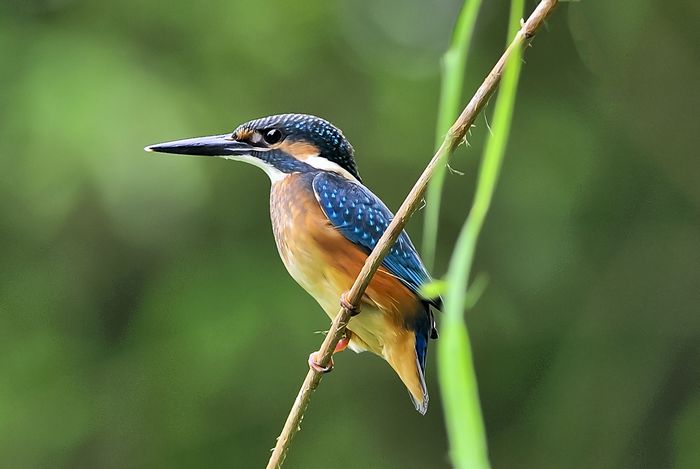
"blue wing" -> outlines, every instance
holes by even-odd
[[[314,176],[313,189],[322,209],[330,221],[348,240],[360,246],[368,253],[373,249],[393,218],[393,214],[378,197],[362,185],[335,174],[322,172]],[[421,285],[432,280],[430,276],[423,265],[408,235],[403,230],[394,245],[382,262],[382,266],[398,279],[412,291],[417,294]],[[428,302],[440,308],[440,299]]]

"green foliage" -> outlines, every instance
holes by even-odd
[[[448,284],[444,299],[444,319],[442,323],[442,336],[438,346],[438,356],[439,374],[449,440],[451,459],[455,467],[461,469],[490,467],[486,439],[470,342],[466,323],[463,316],[466,297],[465,288],[469,280],[477,240],[494,193],[509,134],[521,64],[519,51],[510,58],[505,70],[496,102],[491,135],[487,142],[482,161],[472,208],[461,231],[451,259],[447,277]],[[513,39],[524,10],[524,0],[512,0],[507,40]],[[483,282],[479,288],[483,289]]]
[[[475,277],[473,284],[466,293],[464,307],[465,311],[471,309],[476,303],[485,290],[488,283],[488,279],[486,275],[480,274]],[[421,286],[420,291],[420,295],[426,299],[434,299],[446,294],[449,284],[447,280],[441,279],[433,279],[432,281]]]
[[[434,299],[444,294],[446,290],[447,285],[447,281],[440,279],[434,279],[430,282],[422,285],[420,289],[420,294],[423,298],[428,299]]]

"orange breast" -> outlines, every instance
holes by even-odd
[[[271,215],[274,233],[279,252],[287,269],[295,280],[316,299],[329,316],[333,319],[339,308],[339,298],[342,293],[349,290],[366,260],[366,253],[336,230],[322,211],[315,197],[311,184],[311,177],[307,174],[293,174],[273,185],[271,196]],[[381,267],[369,285],[363,298],[361,307],[363,312],[351,321],[349,329],[361,335],[373,334],[379,336],[390,333],[395,335],[412,323],[421,305],[419,299],[395,277]],[[381,337],[361,337],[374,349],[372,342],[384,342]]]

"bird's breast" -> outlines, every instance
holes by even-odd
[[[310,175],[301,173],[291,175],[273,185],[270,200],[271,217],[274,236],[279,253],[290,275],[309,293],[318,301],[326,312],[337,310],[338,297],[331,298],[338,287],[336,280],[337,263],[332,261],[332,253],[340,254],[343,250],[337,235],[320,208],[313,192]]]

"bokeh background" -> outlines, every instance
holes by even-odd
[[[234,162],[145,154],[142,146],[171,139],[225,132],[252,118],[282,112],[315,113],[339,125],[355,146],[364,182],[396,209],[432,153],[440,58],[447,45],[460,1],[389,0],[274,2],[154,0],[3,0],[0,9],[0,468],[139,468],[260,467],[265,463],[307,367],[306,356],[319,345],[328,321],[313,300],[288,277],[274,247],[268,215],[268,181],[258,169]],[[468,316],[494,468],[700,467],[700,197],[697,118],[699,77],[698,2],[621,1],[563,3],[527,52],[503,175],[479,247],[475,270],[489,276],[488,289]],[[447,447],[433,353],[429,360],[430,412],[419,417],[395,374],[377,357],[344,353],[314,399],[287,461],[289,468],[448,468]],[[451,165],[466,175],[448,175],[435,276],[444,275],[451,248],[470,204],[478,158],[488,130],[483,115]],[[484,2],[468,67],[465,97],[469,96],[503,49],[509,2]],[[421,243],[421,213],[408,226],[414,241]]]

